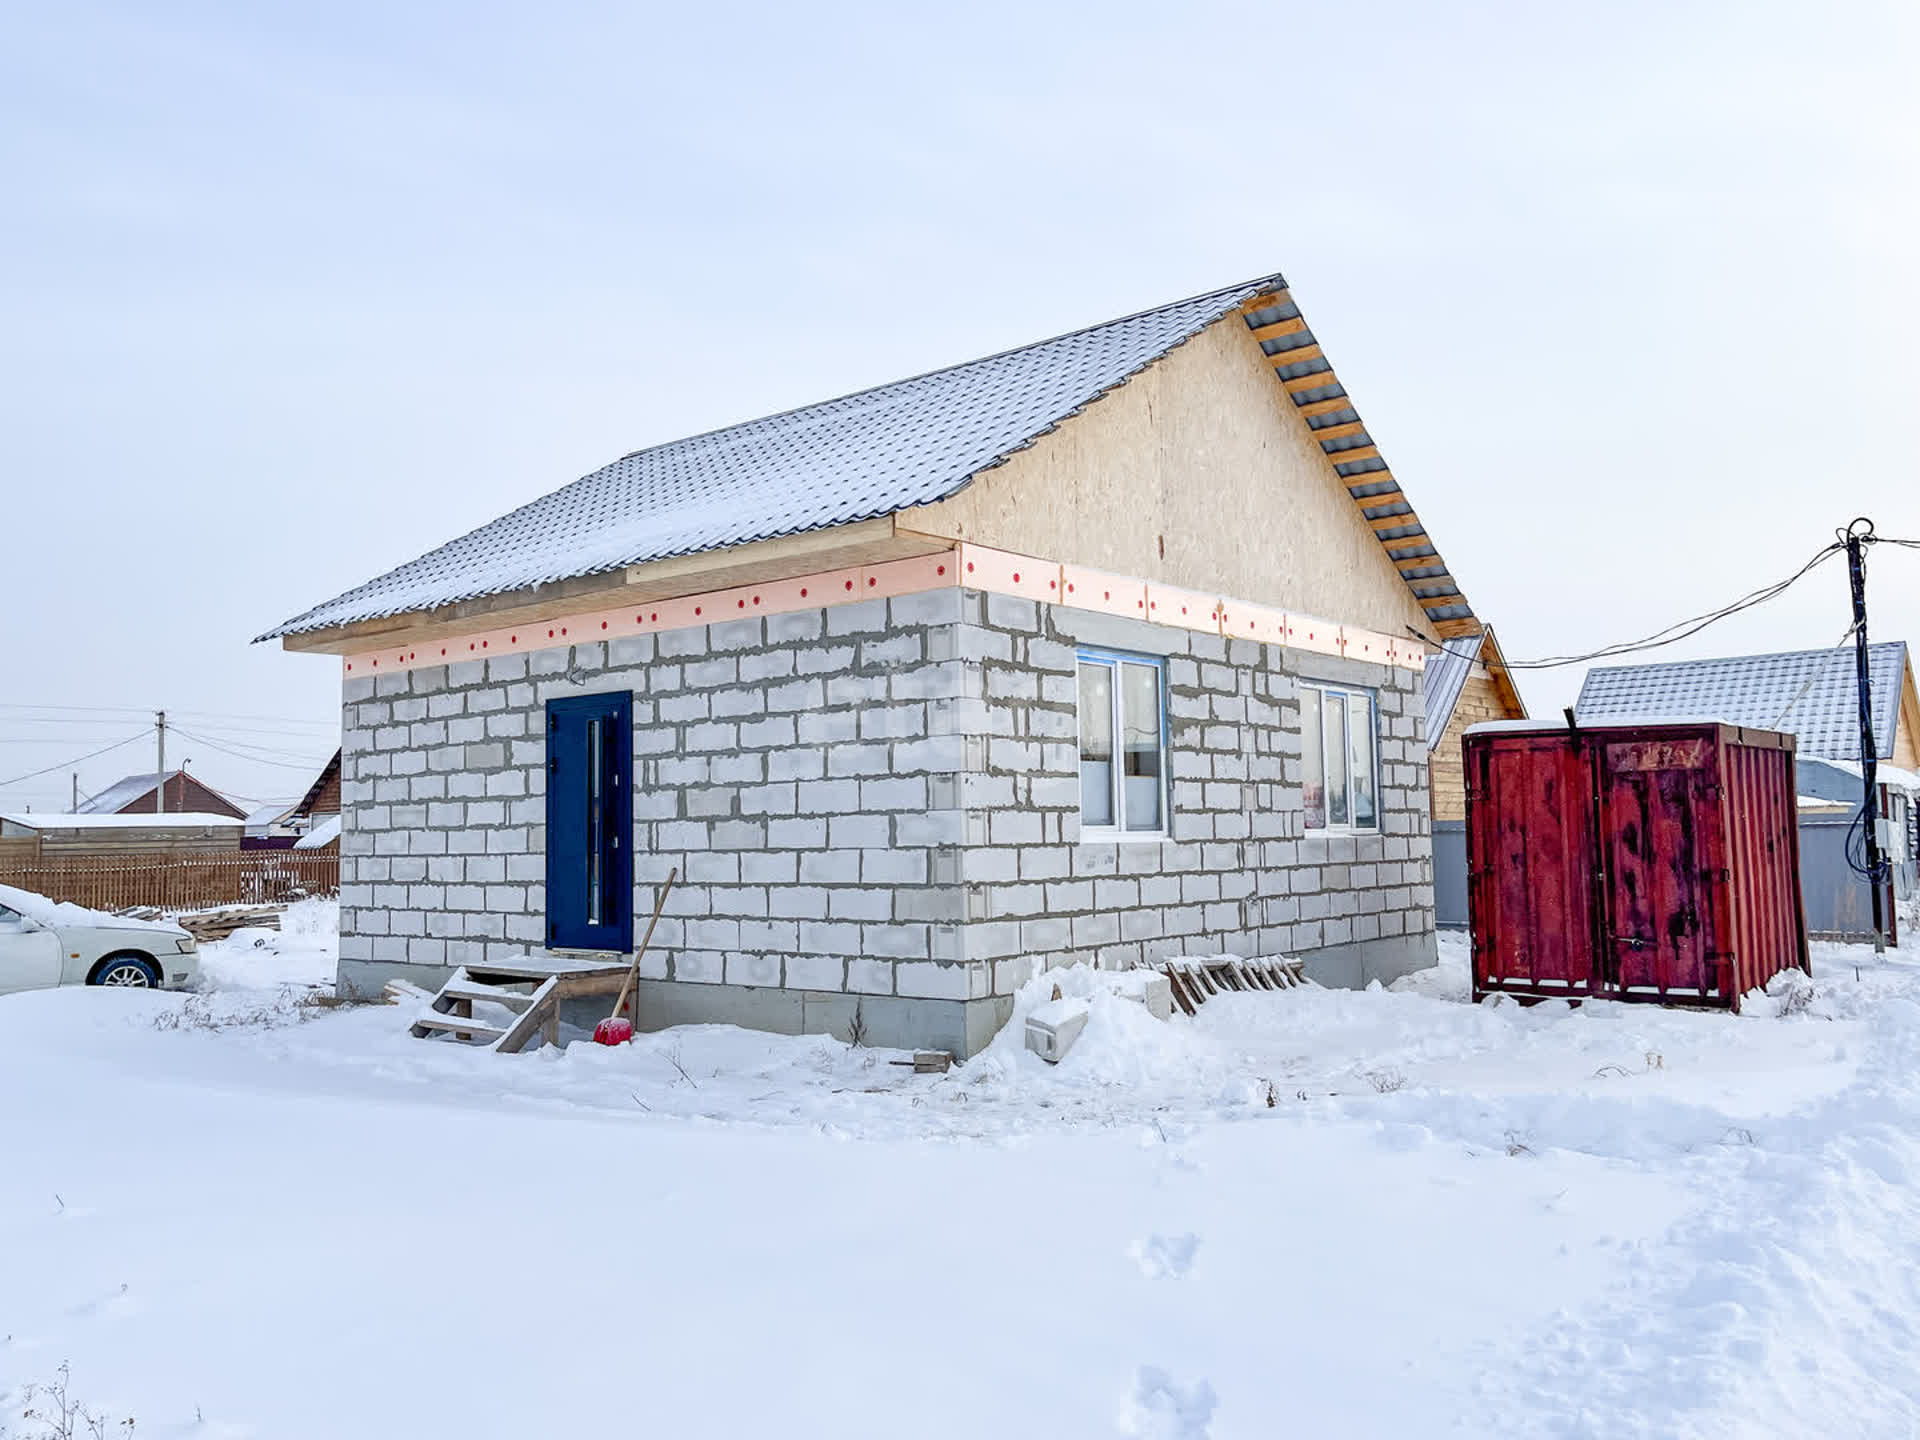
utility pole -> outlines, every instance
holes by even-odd
[[[80,797],[77,772],[73,772],[70,777],[72,786],[72,796],[70,813],[78,813]]]
[[[1874,952],[1884,953],[1884,923],[1882,903],[1883,864],[1880,851],[1877,785],[1877,748],[1873,733],[1863,547],[1874,539],[1873,522],[1863,517],[1855,519],[1845,532],[1854,621],[1859,723],[1859,750],[1864,790],[1865,865],[1871,898]]]
[[[166,716],[163,709],[156,712],[157,763],[156,814],[164,813],[165,807],[164,789],[166,777],[165,750]]]

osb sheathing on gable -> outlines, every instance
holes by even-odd
[[[1224,318],[1002,465],[982,473],[954,497],[900,513],[901,528],[1111,571],[1404,636],[1409,625],[1425,634],[1426,619],[1236,313]]]

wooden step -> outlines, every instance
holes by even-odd
[[[455,1033],[492,1041],[507,1033],[504,1029],[467,1018],[436,1012],[426,1012],[418,1016],[411,1027],[416,1038],[432,1031]]]
[[[438,992],[437,1000],[498,1004],[519,1012],[532,1005],[535,999],[535,994],[503,989],[479,983],[451,981]]]
[[[556,977],[591,976],[607,973],[623,976],[630,962],[561,961],[546,963],[530,960],[472,964],[463,967],[467,978],[482,983],[535,983]]]

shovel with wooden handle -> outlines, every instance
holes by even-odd
[[[596,1025],[593,1036],[597,1043],[610,1046],[630,1042],[634,1032],[633,1022],[622,1015],[630,996],[637,986],[638,970],[663,909],[666,898],[677,878],[677,867],[674,867],[658,893],[654,912],[622,986],[611,1014]],[[637,1012],[637,994],[635,1008]]]

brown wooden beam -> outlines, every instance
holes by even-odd
[[[1317,389],[1340,383],[1337,375],[1329,369],[1284,379],[1282,383],[1288,394],[1293,395],[1305,390]]]
[[[1377,445],[1369,445],[1331,452],[1325,452],[1330,460],[1337,464],[1355,461],[1380,458]],[[1345,477],[1351,482],[1358,482],[1359,476]],[[1384,476],[1387,472],[1383,471],[1369,472]]]
[[[1281,338],[1300,333],[1307,328],[1304,318],[1297,316],[1251,329],[1250,333],[1257,342]]]
[[[1364,432],[1365,426],[1364,421],[1356,420],[1313,430],[1312,433],[1315,439],[1322,442]]]
[[[1320,400],[1295,404],[1297,412],[1304,417],[1309,417],[1355,407],[1351,396],[1343,394],[1339,396],[1324,398]]]
[[[1291,364],[1317,358],[1324,358],[1319,343],[1315,343],[1270,355],[1262,355],[1262,362],[1276,366]]]

